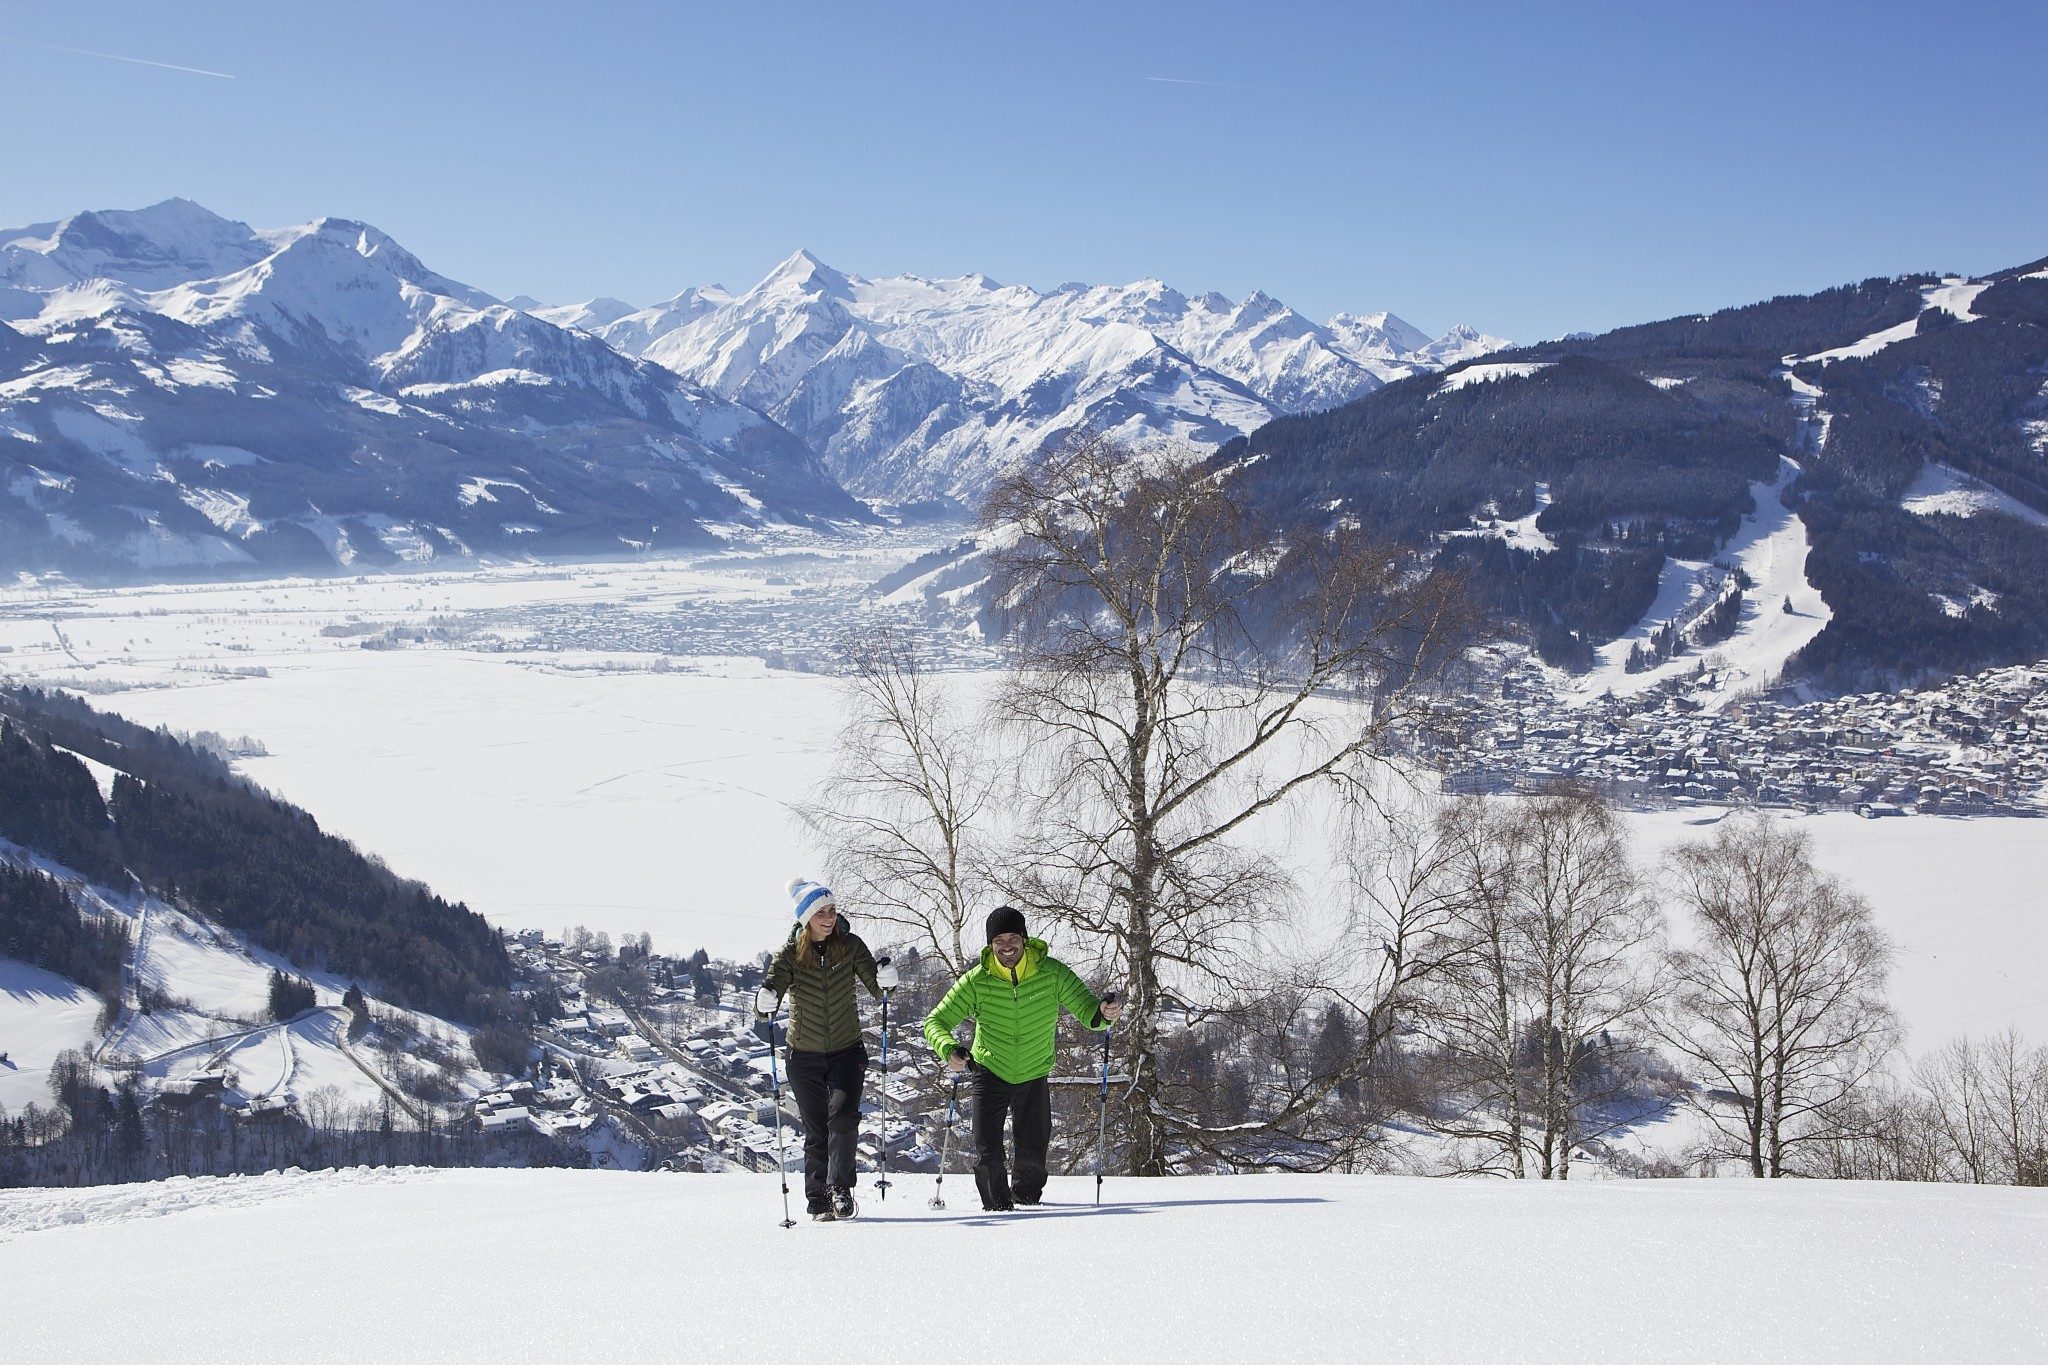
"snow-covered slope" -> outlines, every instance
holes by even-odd
[[[1783,457],[1777,483],[1751,485],[1755,508],[1712,561],[1666,559],[1661,571],[1658,596],[1636,626],[1596,650],[1597,665],[1569,681],[1577,699],[1587,703],[1605,694],[1632,695],[1700,670],[1703,660],[1712,660],[1711,676],[1702,675],[1694,699],[1707,709],[1717,709],[1733,697],[1758,690],[1779,679],[1788,661],[1823,630],[1834,614],[1805,574],[1810,542],[1806,526],[1785,501],[1801,469],[1795,461]],[[1626,667],[1632,648],[1648,646],[1658,631],[1669,626],[1683,633],[1735,585],[1728,569],[1739,568],[1749,580],[1733,635],[1697,651],[1684,652],[1633,674]]]
[[[1980,1187],[1736,1181],[1518,1182],[1278,1175],[1107,1181],[1099,1208],[1087,1177],[1055,1178],[1040,1210],[984,1216],[956,1166],[944,1210],[929,1209],[930,1178],[903,1179],[885,1204],[865,1185],[858,1222],[784,1229],[773,1175],[630,1175],[603,1172],[352,1170],[97,1188],[0,1192],[0,1280],[10,1288],[9,1342],[26,1359],[74,1355],[85,1323],[95,1346],[169,1362],[257,1358],[490,1360],[515,1347],[525,1359],[952,1361],[985,1338],[1009,1361],[1427,1361],[2037,1361],[2048,1348],[2048,1213],[2030,1190]],[[840,1297],[825,1319],[791,1308],[819,1283]],[[909,1310],[894,1305],[894,1291],[914,1279],[924,1286]],[[430,1267],[431,1288],[393,1289],[414,1270]],[[1569,1273],[1534,1274],[1531,1258]]]
[[[1186,296],[1154,279],[1121,286],[1065,285],[1046,293],[976,275],[931,280],[906,275],[871,280],[844,274],[801,250],[736,298],[717,288],[690,291],[651,308],[618,316],[615,300],[537,310],[539,316],[593,331],[622,350],[657,362],[706,387],[766,412],[810,442],[848,485],[868,494],[899,499],[977,496],[1005,467],[1082,424],[1137,441],[1163,436],[1217,444],[1282,414],[1340,405],[1398,377],[1455,362],[1505,344],[1462,327],[1435,342],[1391,314],[1343,315],[1319,326],[1261,291],[1235,302],[1216,294]]]
[[[1787,364],[1828,363],[1836,360],[1867,358],[1895,343],[1914,337],[1919,333],[1921,317],[1917,316],[1865,336],[1849,344],[1801,357],[1785,357]],[[1947,276],[1921,289],[1923,310],[1935,310],[1961,322],[1977,320],[1970,305],[1989,285],[1989,281],[1974,281],[1958,276]]]
[[[721,525],[866,517],[804,444],[758,412],[616,350],[588,332],[513,308],[433,271],[372,225],[337,219],[259,232],[179,200],[134,213],[85,214],[0,235],[0,418],[0,522],[19,528],[0,549],[0,568],[102,571],[267,564],[295,570],[709,543]],[[525,492],[516,505],[461,496],[480,477]]]
[[[2048,528],[2048,516],[1995,487],[1951,467],[1929,460],[1902,497],[1901,504],[1907,511],[1923,516],[1943,515],[1967,518],[1988,513],[2000,513],[2039,527]]]
[[[70,980],[15,960],[0,956],[0,1056],[0,1106],[16,1116],[30,1103],[47,1106],[52,1102],[47,1075],[59,1053],[90,1047],[96,1033],[96,1022],[105,1002]]]
[[[256,264],[288,241],[291,231],[263,234],[241,223],[226,220],[185,199],[171,199],[142,210],[85,212],[63,220],[0,231],[0,317],[25,318],[40,314],[50,293],[96,280],[114,281],[140,291],[168,288],[184,282],[227,275]]]
[[[60,1052],[77,1048],[117,1076],[134,1076],[147,1094],[217,1078],[225,1083],[224,1102],[232,1109],[302,1107],[317,1094],[328,1113],[374,1110],[386,1097],[410,1107],[375,1045],[384,1021],[402,1021],[405,1028],[466,1057],[469,1033],[458,1025],[366,996],[381,1024],[351,1042],[342,998],[351,980],[253,947],[244,937],[148,893],[127,893],[92,884],[68,868],[0,840],[0,856],[64,882],[83,911],[125,925],[130,945],[123,964],[121,996],[102,1018],[106,1001],[61,976],[0,956],[0,1062],[0,1104],[17,1113],[28,1103],[50,1106],[49,1067]],[[283,1023],[269,1019],[269,984],[273,969],[305,981],[314,988],[317,1007]],[[450,1081],[457,1094],[471,1097],[489,1084],[489,1074],[468,1066]]]

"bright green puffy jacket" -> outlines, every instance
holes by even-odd
[[[1014,973],[999,966],[992,949],[984,949],[979,965],[962,976],[923,1023],[924,1037],[944,1061],[958,1046],[952,1030],[967,1017],[976,1020],[971,1059],[1007,1083],[1018,1084],[1049,1075],[1054,1067],[1056,1034],[1061,1006],[1087,1027],[1099,1031],[1107,1027],[1097,999],[1071,969],[1049,955],[1044,941],[1031,938]]]

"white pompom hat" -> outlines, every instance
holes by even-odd
[[[787,890],[791,899],[794,922],[798,925],[807,925],[811,917],[820,910],[829,906],[836,910],[836,903],[830,889],[819,883],[799,878],[788,882]]]

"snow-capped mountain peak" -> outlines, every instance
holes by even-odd
[[[17,422],[28,443],[78,440],[133,478],[173,469],[177,454],[152,443],[153,412],[194,386],[249,402],[308,387],[313,370],[347,403],[340,417],[315,400],[292,410],[321,434],[273,447],[279,403],[222,426],[198,443],[288,464],[299,450],[358,449],[363,459],[392,461],[390,450],[478,426],[506,444],[487,477],[514,479],[509,462],[538,444],[572,452],[654,423],[620,476],[657,447],[707,479],[711,456],[736,461],[664,522],[684,526],[750,506],[768,507],[790,491],[809,513],[860,515],[849,499],[812,487],[829,473],[860,493],[903,502],[940,496],[971,503],[1003,472],[1067,432],[1086,426],[1139,442],[1168,437],[1215,446],[1286,414],[1345,404],[1395,378],[1471,355],[1489,340],[1468,329],[1438,345],[1384,313],[1318,325],[1268,293],[1187,295],[1160,278],[1039,290],[982,276],[862,278],[799,248],[743,293],[707,285],[640,308],[612,297],[565,305],[500,300],[435,272],[376,226],[342,216],[260,231],[176,199],[136,212],[85,214],[0,235],[0,318],[30,343],[131,367],[92,375],[135,403],[98,400],[54,429],[40,407]],[[476,499],[441,524],[471,546]],[[302,509],[252,504],[249,521],[278,526]],[[19,404],[39,405],[41,386],[77,384],[76,376],[24,386]],[[380,427],[379,449],[360,447],[364,425]],[[765,484],[784,473],[793,481],[771,497]]]
[[[1361,357],[1392,359],[1421,352],[1433,342],[1429,336],[1388,311],[1379,311],[1365,314],[1340,313],[1331,318],[1326,326],[1348,353]]]
[[[763,301],[773,298],[828,298],[843,302],[850,299],[852,282],[848,277],[828,266],[807,250],[799,249],[779,264],[741,300]]]
[[[92,280],[112,281],[139,290],[156,290],[194,279],[221,275],[253,265],[275,248],[248,225],[221,217],[188,200],[170,199],[143,209],[85,211],[65,219],[0,232],[0,317],[25,318],[40,312],[39,295]]]
[[[1509,348],[1512,342],[1482,332],[1470,325],[1461,323],[1454,326],[1442,337],[1422,348],[1420,354],[1428,360],[1432,368],[1445,368],[1492,352]]]
[[[261,232],[176,200],[138,213],[85,215],[0,236],[0,299],[11,322],[0,348],[0,496],[14,503],[0,566],[103,573],[189,565],[310,568],[711,543],[714,525],[867,516],[798,440],[763,416],[581,331],[562,327],[434,271],[376,226],[339,216]],[[519,499],[462,497],[476,482],[519,491]],[[667,305],[704,311],[726,301],[722,291]]]
[[[508,306],[521,309],[555,325],[590,331],[597,331],[639,311],[638,306],[610,297],[599,297],[575,304],[550,306],[523,295],[506,301]]]
[[[686,293],[687,307],[658,306],[603,323],[569,309],[546,313],[768,413],[806,438],[848,485],[871,495],[903,500],[941,495],[972,501],[1001,471],[1062,432],[1084,424],[1138,438],[1168,435],[1213,444],[1254,428],[1278,415],[1346,403],[1390,379],[1439,365],[1419,353],[1430,338],[1387,314],[1363,315],[1350,332],[1320,327],[1261,289],[1234,301],[1216,292],[1190,297],[1157,277],[1114,286],[1067,283],[1046,293],[974,274],[932,279],[907,274],[873,279],[845,273],[800,249],[738,297],[709,290]]]

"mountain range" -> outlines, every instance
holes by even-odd
[[[876,498],[976,500],[1003,470],[1068,431],[1084,427],[1137,441],[1164,435],[1213,446],[1285,414],[1339,406],[1398,378],[1442,368],[1508,344],[1462,325],[1434,341],[1391,313],[1340,314],[1320,326],[1261,291],[1235,302],[1215,293],[1189,297],[1154,279],[1121,286],[1063,285],[1046,293],[976,275],[933,280],[904,275],[871,280],[842,273],[800,250],[744,294],[699,287],[643,310],[611,300],[532,310],[537,316],[599,336],[622,351],[660,364],[714,392],[766,413],[806,440],[850,490]]]
[[[0,570],[100,577],[353,570],[445,560],[615,554],[712,545],[736,528],[773,523],[824,526],[874,521],[869,501],[971,503],[1003,468],[1083,422],[1135,438],[1178,436],[1214,445],[1288,412],[1344,401],[1385,382],[1503,344],[1465,328],[1433,342],[1390,315],[1342,316],[1318,327],[1268,297],[1188,299],[1157,283],[1037,292],[980,278],[860,280],[798,252],[751,290],[693,289],[649,309],[604,300],[563,308],[496,298],[433,271],[375,226],[334,217],[287,229],[255,229],[175,198],[143,210],[89,212],[0,234]]]
[[[773,515],[788,520],[860,519],[869,514],[826,473],[803,443],[757,412],[434,273],[375,227],[340,219],[260,232],[175,199],[136,213],[89,213],[0,235],[0,485],[5,568],[83,572],[354,568],[480,555],[589,553],[713,543],[717,526]]]

